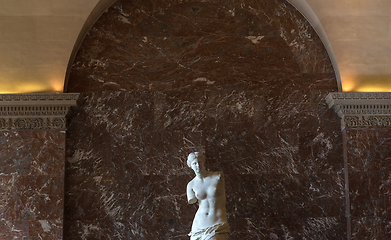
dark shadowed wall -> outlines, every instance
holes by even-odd
[[[390,214],[391,192],[391,176],[390,172],[391,168],[391,129],[381,128],[367,128],[363,129],[346,129],[347,153],[347,157],[349,176],[349,192],[351,217],[352,239],[391,239],[391,219]]]
[[[338,91],[335,75],[324,47],[315,32],[301,14],[285,1],[278,0],[236,1],[122,1],[114,4],[101,16],[87,35],[75,59],[67,87],[67,92],[82,92],[77,108],[68,122],[66,161],[64,239],[186,239],[197,207],[186,205],[186,183],[193,178],[193,173],[186,165],[186,157],[192,151],[204,151],[207,159],[207,169],[225,172],[226,182],[228,219],[231,226],[231,239],[346,239],[346,231],[342,139],[339,120],[334,112],[328,109],[324,100],[327,93]]]

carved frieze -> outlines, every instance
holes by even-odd
[[[71,106],[76,105],[76,101],[79,95],[80,94],[71,94],[60,93],[56,94],[6,94],[0,95],[0,130],[23,129],[55,129],[66,130],[66,120],[65,118]]]
[[[48,94],[37,93],[33,94],[1,94],[0,97],[0,102],[23,102],[32,104],[35,102],[42,102],[53,103],[57,101],[59,101],[71,103],[77,100],[79,94],[58,93]]]
[[[361,93],[343,93],[339,92],[337,93],[331,93],[326,97],[326,101],[331,109],[332,107],[341,118],[342,129],[347,128],[391,128],[391,93],[387,92],[383,92],[369,93],[365,92]]]

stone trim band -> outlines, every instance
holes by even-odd
[[[59,106],[0,106],[0,116],[43,116],[41,115],[49,116],[53,115],[54,116],[65,116],[69,110],[69,106],[66,106],[63,105]]]
[[[65,117],[68,113],[71,106],[75,106],[78,98],[80,94],[70,94],[61,93],[57,94],[0,94],[0,130],[31,129],[53,129],[66,130],[66,121]]]
[[[44,101],[45,102],[69,101],[73,102],[77,100],[79,95],[78,93],[70,93],[72,94],[64,93],[55,93],[49,94],[39,93],[35,93],[33,94],[0,94],[0,103],[3,102],[29,102],[31,103]]]
[[[345,127],[348,128],[360,128],[364,127],[377,128],[391,128],[391,116],[367,116],[369,117],[361,116],[346,116],[344,117]]]
[[[66,122],[65,117],[51,118],[42,118],[36,117],[38,118],[0,118],[0,130],[8,130],[19,129],[23,130],[30,129],[58,129],[62,130],[66,129]]]
[[[339,93],[329,93],[326,99],[330,109],[332,107],[341,119],[342,129],[347,128],[391,128],[391,93],[387,92],[365,93]]]

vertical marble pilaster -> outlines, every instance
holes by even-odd
[[[391,93],[330,93],[326,98],[330,107],[334,109],[341,118],[341,124],[344,134],[344,153],[346,185],[348,223],[347,227],[349,239],[387,239],[391,238],[391,219],[389,216],[390,209],[389,204],[391,200],[391,191],[390,176],[391,166],[390,162],[391,156]]]
[[[65,116],[68,112],[70,106],[75,105],[78,94],[17,94],[13,95],[0,95],[0,216],[1,220],[0,239],[63,239],[63,232],[64,176],[65,156]]]

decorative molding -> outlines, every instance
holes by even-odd
[[[56,94],[0,94],[0,130],[33,129],[53,129],[66,130],[66,121],[65,117],[68,113],[71,106],[75,106],[78,98],[80,94],[71,94],[60,93]]]
[[[345,126],[348,128],[359,128],[363,127],[380,128],[386,127],[390,128],[391,126],[391,116],[367,116],[369,117],[361,116],[362,117],[356,116],[345,116],[344,118]]]
[[[0,103],[3,102],[17,103],[18,102],[24,102],[33,104],[37,102],[41,102],[52,103],[54,104],[59,101],[65,102],[73,104],[78,98],[79,94],[78,93],[74,94],[74,93],[70,94],[64,93],[56,93],[50,94],[36,93],[34,94],[1,94],[0,97]]]
[[[339,92],[337,93],[329,93],[326,99],[329,108],[333,108],[341,119],[342,129],[347,128],[391,128],[391,92],[381,92],[369,93],[365,92],[361,93],[343,93]]]
[[[53,106],[45,106],[47,105],[39,106],[33,106],[29,105],[31,106],[0,106],[0,116],[64,116],[68,113],[69,106],[65,105]]]

